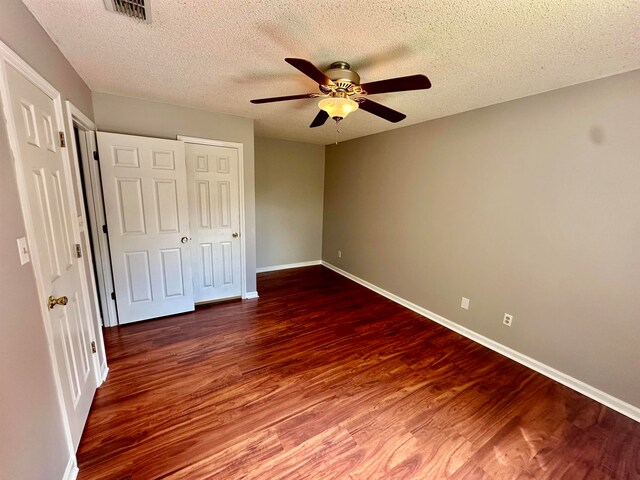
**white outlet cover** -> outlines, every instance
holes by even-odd
[[[338,250],[337,254],[339,259],[340,257],[341,259],[342,254],[341,250]]]
[[[510,327],[512,325],[513,319],[513,315],[506,313],[505,314],[503,320],[503,324]]]
[[[470,301],[468,298],[464,297],[462,297],[461,304],[461,308],[468,310]]]

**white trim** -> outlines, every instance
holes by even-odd
[[[97,276],[94,267],[94,253],[91,248],[90,234],[87,227],[90,223],[93,239],[98,238],[94,231],[98,228],[96,222],[95,215],[91,215],[91,222],[87,221],[87,213],[85,209],[85,199],[81,199],[80,206],[83,225],[82,233],[84,234],[87,250],[80,260],[89,274],[87,281],[91,284],[94,293],[93,297],[94,319],[94,340],[100,353],[93,354],[94,368],[97,388],[103,383],[102,372],[107,365],[106,354],[102,330],[103,320],[100,316],[100,301],[98,297],[98,289],[105,285],[101,282],[96,283]],[[74,160],[73,167],[76,173],[77,191],[80,195],[87,194],[87,204],[93,205],[96,200],[95,192],[91,181],[87,182],[82,177],[79,166],[83,164],[83,171],[92,178],[95,168],[87,158],[82,158],[78,151],[74,135],[67,141],[70,145],[71,155]],[[66,100],[67,122],[67,130],[73,134],[75,123],[86,135],[87,131],[95,132],[95,124],[70,102]],[[99,269],[102,276],[103,272],[102,258],[99,251],[96,260],[96,265]],[[108,317],[110,311],[107,302],[102,303]],[[104,288],[100,290],[101,299],[105,295]],[[101,365],[100,358],[101,353],[105,358]]]
[[[106,312],[104,326],[113,327],[119,324],[116,301],[111,295],[115,291],[112,270],[111,257],[108,240],[108,233],[104,231],[102,227],[107,225],[103,196],[102,183],[99,164],[94,160],[93,155],[98,153],[97,134],[95,130],[85,130],[84,134],[88,147],[88,158],[83,158],[83,162],[88,165],[85,172],[89,174],[87,181],[90,185],[86,192],[88,197],[92,199],[91,209],[90,213],[92,233],[95,239],[94,248],[98,249],[99,253],[96,257],[99,261],[99,270],[101,274],[98,287],[102,287],[101,298],[105,305]]]
[[[288,264],[277,265],[266,267],[261,267],[256,269],[256,273],[262,273],[266,272],[282,270],[287,269],[304,267],[316,265],[321,265],[323,261],[319,260],[315,260],[313,261],[303,262]]]
[[[245,217],[245,199],[244,176],[244,146],[242,143],[230,142],[179,135],[176,136],[177,140],[187,143],[223,147],[237,149],[239,162],[239,191],[240,221],[241,233],[240,231],[241,251],[241,270],[242,274],[241,283],[241,298],[257,298],[257,292],[247,292],[246,251],[246,241],[245,239],[247,231]],[[256,293],[256,297],[249,297],[249,293]]]
[[[364,280],[323,260],[322,265],[359,284],[433,321],[517,362],[570,388],[640,423],[640,408],[632,405],[547,365],[462,326]]]
[[[96,127],[93,121],[87,116],[71,102],[67,100],[65,103],[67,108],[67,117],[69,118],[73,117],[76,123],[80,124],[84,129],[95,131]]]
[[[65,128],[61,97],[59,92],[5,44],[0,40],[0,97],[2,101],[9,142],[13,155],[13,164],[15,169],[20,203],[28,241],[30,245],[34,245],[35,231],[33,221],[29,207],[28,190],[20,154],[19,142],[12,111],[7,73],[7,65],[12,67],[53,100],[56,116],[56,121],[59,128]],[[54,348],[54,337],[45,302],[39,301],[42,322],[44,324],[50,358],[52,363],[52,370],[65,437],[69,453],[75,464],[75,451],[69,421],[67,416],[58,364]],[[35,248],[30,251],[38,296],[42,299],[47,298],[48,294],[40,274],[40,259]],[[67,148],[61,148],[61,153],[66,170],[67,188],[72,195],[70,161]],[[76,222],[72,222],[74,233],[74,240],[79,240],[79,229]],[[87,298],[86,286],[82,284],[84,297]],[[89,327],[93,334],[93,326],[89,323]]]
[[[77,458],[73,455],[70,457],[62,477],[62,480],[76,480],[79,472],[79,469],[77,465]]]
[[[93,240],[95,264],[98,281],[97,288],[100,294],[100,302],[105,316],[102,320],[104,326],[111,327],[118,325],[117,312],[115,302],[111,297],[111,292],[114,292],[110,254],[108,246],[107,234],[102,231],[101,226],[106,224],[99,168],[95,161],[91,158],[81,158],[78,154],[74,138],[72,142],[72,151],[77,162],[82,162],[84,176],[81,180],[85,190],[86,198],[89,209],[88,216],[90,220],[91,238]],[[89,155],[97,151],[97,147],[95,135],[96,127],[92,121],[70,102],[66,100],[68,127],[73,134],[73,125],[77,124],[85,133],[90,132],[90,150]]]
[[[257,290],[252,292],[247,292],[244,297],[244,299],[254,299],[259,297]]]
[[[44,78],[34,69],[29,65],[3,42],[0,40],[0,57],[2,61],[7,63],[10,65],[31,81],[47,95],[51,98],[54,99],[60,96],[59,92]],[[7,108],[5,105],[5,111]]]
[[[244,145],[242,143],[222,141],[220,140],[208,139],[181,135],[177,135],[177,140],[186,143],[214,146],[231,148],[242,149]]]
[[[100,377],[101,375],[101,382],[99,383],[103,383],[106,379],[108,375],[109,369],[106,362],[101,366]]]

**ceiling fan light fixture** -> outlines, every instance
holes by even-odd
[[[347,97],[330,97],[322,100],[318,103],[319,108],[328,113],[330,117],[336,120],[344,119],[348,114],[358,109],[358,103]]]

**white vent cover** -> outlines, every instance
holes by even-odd
[[[145,22],[150,23],[151,21],[150,0],[104,0],[107,10],[111,11]]]

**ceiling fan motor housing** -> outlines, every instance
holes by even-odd
[[[331,64],[329,70],[325,71],[325,75],[332,80],[336,87],[330,86],[320,85],[320,88],[323,93],[328,93],[332,92],[352,94],[359,93],[360,76],[355,72],[350,70],[350,66],[349,63],[342,61],[338,61]]]

